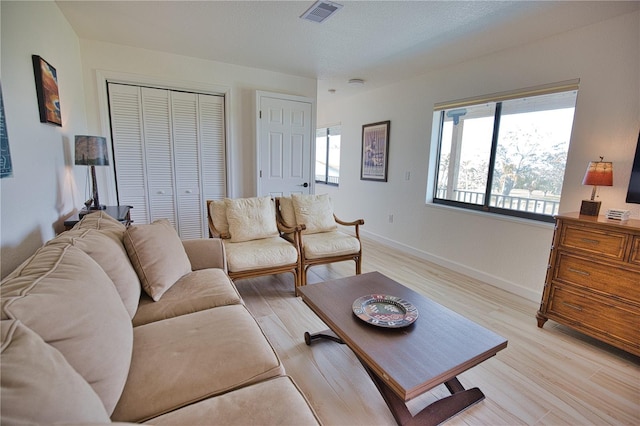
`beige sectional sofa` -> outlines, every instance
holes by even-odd
[[[127,228],[101,212],[86,215],[73,229],[52,239],[0,283],[1,333],[1,357],[0,424],[94,423],[127,422],[163,425],[208,424],[319,424],[318,419],[305,397],[285,371],[280,360],[226,273],[223,245],[219,239],[181,241],[167,220]]]

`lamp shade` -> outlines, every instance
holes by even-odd
[[[611,162],[595,161],[591,161],[589,164],[582,183],[584,185],[607,186],[613,186],[613,170]]]
[[[109,165],[106,137],[82,135],[75,135],[75,165],[100,166],[104,166]]]

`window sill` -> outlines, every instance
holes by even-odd
[[[515,223],[523,225],[545,229],[549,230],[549,229],[553,230],[556,224],[549,222],[544,222],[536,220],[510,216],[487,212],[456,207],[443,204],[437,204],[432,202],[428,202],[424,205],[428,208],[442,209],[443,210],[452,211],[460,214],[467,215],[479,216],[502,222],[506,222]]]

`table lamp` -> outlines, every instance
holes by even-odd
[[[75,135],[75,165],[81,165],[90,166],[92,182],[92,196],[93,202],[88,208],[91,210],[100,210],[105,209],[105,206],[100,204],[96,179],[95,166],[109,166],[106,138],[98,136]]]
[[[600,157],[600,161],[591,161],[589,164],[582,183],[584,185],[593,185],[592,193],[590,200],[583,200],[579,214],[591,216],[598,216],[601,204],[601,201],[594,201],[596,194],[597,186],[613,186],[613,176],[612,163],[603,161],[604,157]]]

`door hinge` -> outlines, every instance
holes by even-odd
[[[262,170],[260,170],[259,173],[259,177],[262,178]]]
[[[259,119],[263,118],[262,117],[262,112],[260,109],[259,114]]]

